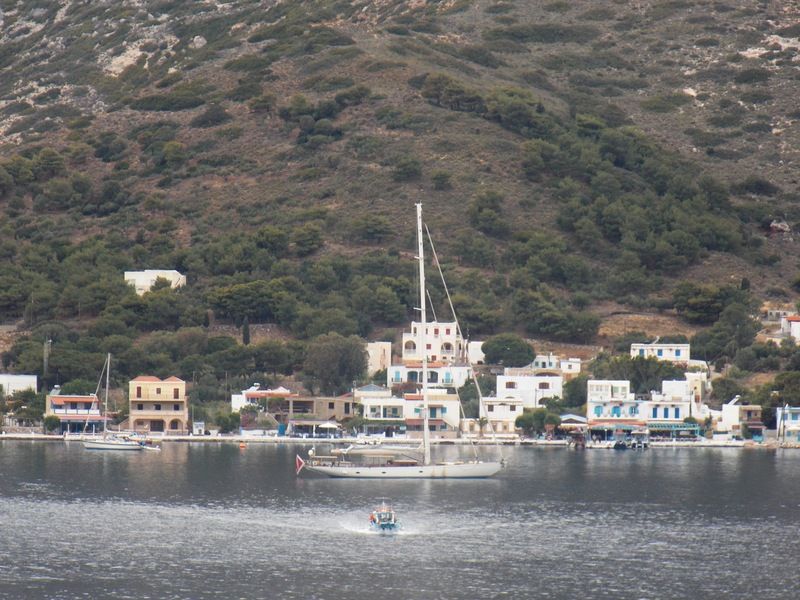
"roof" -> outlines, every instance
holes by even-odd
[[[56,414],[53,416],[57,416],[61,422],[76,422],[97,421],[101,421],[104,419],[103,415],[68,415]]]
[[[786,317],[786,320],[790,322],[800,322],[800,315],[791,315]]]
[[[149,382],[161,382],[162,380],[157,377],[153,376],[145,375],[140,375],[130,381]]]
[[[69,402],[94,403],[98,401],[95,396],[61,395],[56,396],[51,396],[50,399],[52,405],[62,405]]]
[[[388,391],[388,389],[382,386],[374,384],[369,384],[364,386],[357,388],[357,391],[375,392],[376,391]]]
[[[561,415],[562,422],[570,420],[575,421],[581,423],[587,423],[587,418],[583,416],[570,413],[568,413]]]
[[[184,381],[179,378],[175,376],[171,376],[166,379],[163,381],[172,382],[178,382],[183,383]]]

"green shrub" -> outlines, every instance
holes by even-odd
[[[491,29],[484,33],[484,38],[488,40],[501,39],[508,39],[519,42],[548,43],[587,43],[597,38],[600,34],[600,30],[592,26],[551,24],[528,24],[526,25],[513,25],[508,27]]]
[[[223,107],[217,104],[207,106],[207,109],[202,113],[193,118],[190,122],[190,126],[198,128],[208,128],[223,124],[231,120],[232,118]]]
[[[734,78],[734,82],[741,84],[760,83],[765,82],[769,79],[771,74],[769,70],[762,68],[746,68],[736,74]]]
[[[416,158],[412,156],[402,156],[396,161],[392,175],[393,180],[399,182],[404,182],[416,180],[420,178],[422,174],[422,163]]]
[[[640,102],[640,106],[645,110],[662,113],[670,112],[682,106],[692,102],[692,97],[683,93],[665,94],[664,95],[654,96]]]

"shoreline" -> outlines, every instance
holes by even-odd
[[[150,437],[151,442],[158,443],[265,444],[280,444],[304,446],[312,446],[318,444],[330,444],[336,446],[343,446],[363,443],[364,438],[298,438],[256,435],[232,435],[200,436],[187,435],[179,436]],[[650,449],[667,448],[732,448],[773,450],[780,449],[800,449],[800,444],[773,441],[759,442],[736,440],[652,441],[648,443]],[[479,446],[496,446],[545,447],[568,448],[568,440],[497,439],[499,440],[486,439],[470,440],[465,438],[431,440],[432,446],[457,446],[468,445],[472,442]],[[76,443],[83,441],[83,436],[68,437],[35,433],[4,433],[0,434],[0,440],[38,442],[49,442]],[[380,439],[380,444],[385,446],[406,445],[414,440],[396,438]],[[611,446],[588,443],[585,450],[609,450]],[[85,439],[98,439],[87,435]]]

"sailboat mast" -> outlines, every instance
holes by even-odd
[[[106,379],[105,386],[104,399],[103,436],[105,439],[107,432],[107,419],[108,397],[109,391],[110,371],[110,367],[111,355],[110,353],[107,354],[106,369]]]
[[[420,296],[420,327],[418,337],[418,345],[422,354],[422,402],[423,424],[423,442],[424,456],[423,461],[425,465],[431,464],[431,455],[429,433],[428,381],[428,363],[426,341],[426,290],[424,264],[424,254],[422,228],[422,203],[416,203],[417,215],[418,251]]]

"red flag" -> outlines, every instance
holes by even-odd
[[[305,461],[298,455],[296,455],[296,474],[299,475],[299,474],[305,465]]]

